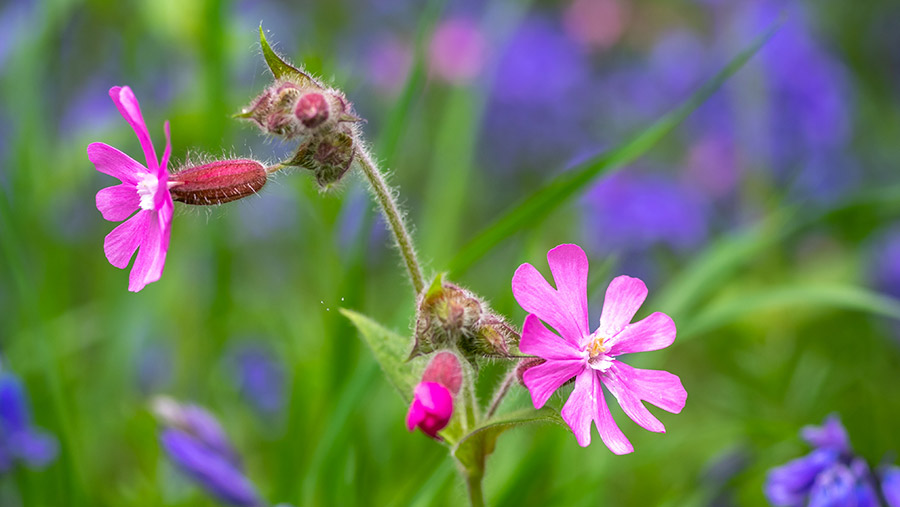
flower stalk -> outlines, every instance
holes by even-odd
[[[411,283],[416,293],[419,294],[424,288],[424,278],[411,237],[402,214],[399,209],[394,192],[387,183],[383,175],[374,162],[367,150],[357,144],[355,161],[359,164],[368,181],[385,218],[389,225],[398,248],[406,266]]]

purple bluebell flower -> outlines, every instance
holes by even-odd
[[[58,443],[55,437],[33,426],[26,393],[20,380],[10,373],[0,371],[0,473],[8,472],[16,463],[21,463],[31,468],[43,468],[54,461],[58,453]]]
[[[661,174],[649,175],[629,169],[606,178],[590,190],[583,201],[586,207],[583,226],[588,233],[586,237],[597,238],[596,248],[605,252],[644,250],[655,245],[666,245],[678,251],[689,250],[702,242],[707,234],[706,204],[702,197],[695,191]]]
[[[586,126],[595,116],[587,102],[594,94],[590,92],[590,78],[586,57],[581,48],[563,33],[557,24],[545,19],[531,18],[523,23],[499,52],[484,121],[480,150],[486,167],[499,171],[549,170],[560,167],[591,139]]]
[[[870,242],[869,248],[868,271],[867,275],[874,287],[894,297],[900,298],[900,226],[895,226],[881,232]]]
[[[882,494],[889,507],[900,507],[900,467],[894,466],[884,468],[880,474],[881,484],[881,488]]]
[[[828,417],[821,427],[809,426],[802,429],[801,436],[816,449],[807,455],[770,470],[764,488],[765,495],[771,504],[779,506],[789,506],[806,505],[820,507],[853,505],[859,507],[879,507],[879,501],[873,482],[873,477],[865,461],[854,455],[845,430],[838,416],[833,414]]]
[[[255,507],[265,505],[254,485],[244,473],[240,458],[230,443],[223,429],[214,416],[202,408],[192,405],[182,405],[168,398],[161,397],[154,400],[154,410],[164,427],[160,435],[160,442],[167,455],[176,466],[206,491],[226,505],[238,507]]]
[[[236,369],[238,383],[243,396],[262,416],[272,416],[280,413],[284,406],[285,400],[285,368],[271,349],[260,342],[254,342],[235,345],[230,353],[232,365]]]

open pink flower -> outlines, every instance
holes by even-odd
[[[106,257],[113,266],[123,269],[127,266],[135,252],[140,249],[129,276],[129,291],[138,292],[147,284],[159,280],[162,273],[168,248],[173,210],[173,201],[169,191],[167,165],[171,150],[169,124],[165,124],[166,147],[161,160],[157,162],[156,154],[136,98],[130,87],[112,87],[108,93],[120,112],[135,132],[143,149],[147,165],[143,166],[117,149],[103,143],[91,143],[87,149],[88,157],[99,171],[117,178],[123,183],[100,190],[96,195],[96,206],[107,221],[125,221],[105,237],[104,246]]]
[[[573,431],[579,444],[584,447],[590,444],[592,421],[596,425],[602,440],[615,455],[633,452],[633,447],[614,421],[605,400],[604,387],[610,391],[630,418],[648,431],[665,432],[664,426],[641,402],[646,401],[672,413],[680,413],[688,396],[678,377],[665,371],[636,369],[619,361],[617,357],[622,354],[658,350],[668,346],[675,340],[676,330],[672,319],[659,311],[634,324],[630,322],[647,296],[647,288],[641,280],[626,276],[616,277],[608,287],[598,329],[590,332],[586,290],[589,264],[584,251],[576,245],[564,244],[549,251],[548,261],[557,289],[552,287],[531,264],[522,264],[513,275],[512,289],[517,302],[529,313],[524,323],[520,346],[521,352],[541,357],[546,361],[525,371],[523,380],[531,395],[535,407],[540,409],[557,389],[574,377],[575,386],[560,414]],[[547,329],[541,321],[548,323],[561,337]]]

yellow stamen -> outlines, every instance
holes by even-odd
[[[588,348],[589,353],[591,358],[594,358],[601,354],[607,353],[608,348],[604,346],[604,337],[596,337],[590,344]]]

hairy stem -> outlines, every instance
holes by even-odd
[[[424,289],[424,277],[415,252],[411,237],[397,203],[393,192],[365,148],[358,147],[356,151],[356,159],[363,171],[376,197],[378,203],[390,227],[401,255],[406,265],[410,280],[417,295]]]
[[[486,418],[492,417],[498,408],[511,387],[517,380],[517,368],[515,365],[512,370],[508,374],[498,389],[487,411]]]
[[[483,468],[476,470],[468,470],[464,473],[470,502],[471,507],[483,507],[485,504],[483,490]]]

